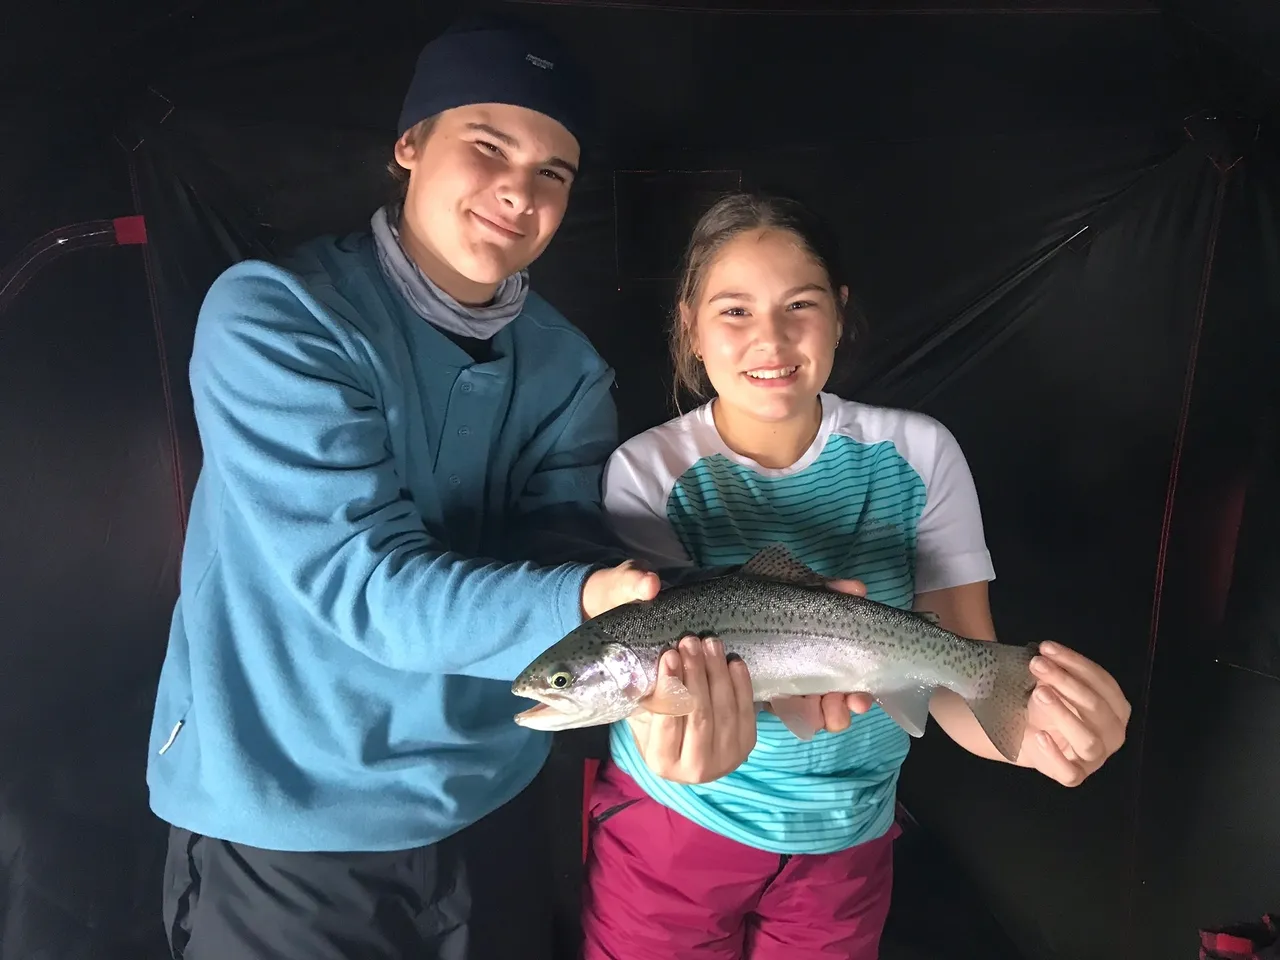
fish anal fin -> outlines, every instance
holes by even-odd
[[[739,571],[741,575],[811,586],[825,586],[829,579],[820,575],[794,557],[784,544],[776,543],[757,552]]]
[[[1009,762],[1015,763],[1020,753],[1026,729],[1028,700],[1037,682],[1029,667],[1030,661],[1038,652],[1037,645],[1019,645],[998,643],[991,646],[996,658],[997,670],[994,688],[988,697],[966,701],[974,715],[992,743]]]
[[[923,737],[928,720],[930,701],[934,691],[932,687],[916,687],[879,694],[875,698],[883,710],[906,732],[913,737]]]
[[[818,731],[825,727],[820,698],[807,696],[784,696],[770,701],[769,708],[773,712],[789,731],[802,741],[811,741]]]

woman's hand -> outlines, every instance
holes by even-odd
[[[728,661],[719,639],[682,638],[678,650],[667,651],[660,660],[657,684],[647,703],[627,718],[638,748],[648,767],[665,779],[688,784],[709,782],[727,774],[744,762],[756,744],[756,713],[748,667],[740,660]],[[693,710],[676,716],[662,701],[668,691],[682,686],[688,691]],[[687,703],[675,709],[687,711]]]
[[[1124,743],[1132,708],[1114,678],[1100,666],[1081,654],[1059,644],[1046,642],[1040,645],[1040,655],[1032,660],[1031,670],[1040,681],[1033,693],[1028,706],[1028,726],[1018,761],[1018,765],[1033,768],[1068,787],[1077,786],[1102,766]]]
[[[745,761],[756,744],[756,712],[748,666],[740,660],[726,661],[722,643],[713,637],[703,641],[691,636],[682,639],[679,651],[668,651],[661,660],[655,693],[627,720],[645,763],[662,778],[683,783],[707,783],[731,772]],[[838,692],[821,695],[782,698],[764,708],[787,716],[789,726],[797,723],[806,729],[839,732],[851,726],[851,713],[865,713],[875,704],[870,694]],[[864,597],[867,587],[859,580],[830,580],[829,588]],[[687,689],[688,700],[682,692],[678,704],[668,699],[667,692],[682,686]]]
[[[1102,667],[1077,652],[1053,643],[1042,643],[1030,667],[1039,682],[1028,701],[1026,730],[1015,764],[1036,770],[1065,786],[1077,786],[1098,769],[1123,743],[1131,708],[1115,680]],[[986,581],[980,581],[918,595],[915,609],[934,612],[945,629],[975,640],[996,640]],[[948,688],[937,689],[930,704],[931,715],[954,742],[975,755],[999,762],[1009,762],[993,745],[964,700]]]

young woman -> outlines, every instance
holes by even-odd
[[[701,218],[687,250],[671,337],[677,384],[715,399],[620,446],[605,468],[604,505],[629,552],[658,567],[742,564],[761,548],[780,541],[821,575],[862,580],[870,598],[900,607],[934,611],[946,628],[975,639],[994,639],[986,586],[994,576],[972,476],[954,436],[940,423],[924,414],[862,405],[823,392],[846,331],[847,292],[830,232],[805,209],[785,199],[745,194],[722,199]],[[756,741],[739,767],[709,782],[673,782],[641,760],[642,725],[621,723],[612,730],[612,762],[603,766],[593,797],[591,846],[584,899],[585,960],[874,958],[889,905],[896,783],[910,738],[882,708],[839,717],[811,741],[798,740],[772,712],[759,714]],[[1071,786],[1093,772],[1122,742],[1130,708],[1111,676],[1076,652],[1045,643],[1033,664],[1039,680],[1019,761]],[[959,745],[983,758],[1003,760],[960,699],[944,690],[929,703],[933,718]]]

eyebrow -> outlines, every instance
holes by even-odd
[[[810,283],[791,288],[784,293],[783,300],[804,292],[813,292],[830,293],[824,285],[817,283]],[[708,302],[731,299],[754,300],[753,296],[749,293],[736,291],[722,291],[709,298]]]
[[[510,135],[487,124],[475,122],[467,123],[468,130],[482,133],[512,148],[519,149],[519,143],[517,139]],[[553,156],[544,162],[546,166],[556,167],[564,170],[576,177],[578,173],[578,167],[566,160],[557,156]]]

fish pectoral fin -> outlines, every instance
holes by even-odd
[[[805,696],[788,696],[777,698],[769,702],[769,708],[792,734],[802,741],[811,741],[818,731],[825,727],[820,698]]]
[[[913,737],[923,737],[929,716],[929,706],[934,689],[929,687],[918,687],[879,695],[875,698],[883,710],[906,732]]]
[[[823,577],[794,557],[785,545],[776,543],[755,554],[739,571],[741,575],[811,586],[825,586],[829,578]]]
[[[693,711],[694,699],[690,691],[680,679],[670,676],[660,678],[653,692],[643,699],[638,705],[652,713],[671,716],[686,716]]]

